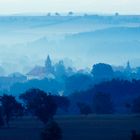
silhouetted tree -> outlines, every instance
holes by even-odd
[[[56,16],[60,16],[60,15],[57,11],[55,14]]]
[[[65,83],[66,91],[64,92],[68,93],[72,93],[76,91],[80,91],[87,90],[92,84],[93,86],[93,81],[90,75],[86,74],[78,73],[79,74],[75,74],[71,76],[66,79],[66,85]]]
[[[63,61],[59,61],[56,65],[55,63],[55,74],[56,78],[61,78],[65,76],[66,76],[66,69],[64,65],[64,62]]]
[[[64,111],[68,111],[68,109],[70,105],[70,101],[67,97],[63,96],[52,96],[52,97],[58,108],[60,108],[64,110]]]
[[[124,80],[114,79],[110,81],[106,81],[95,85],[88,89],[83,91],[83,90],[74,93],[70,95],[69,94],[69,98],[71,102],[71,104],[78,102],[85,102],[91,104],[93,103],[93,96],[95,96],[95,94],[99,92],[104,93],[109,93],[111,95],[111,99],[113,103],[114,109],[115,107],[114,111],[121,113],[125,111],[126,113],[125,103],[130,103],[132,108],[132,103],[133,99],[139,96],[140,90],[140,80],[131,80],[133,81]],[[130,114],[131,109],[129,104],[129,110],[127,110]],[[128,105],[127,106],[128,108]]]
[[[94,96],[93,100],[93,104],[94,112],[98,114],[112,114],[114,111],[113,102],[112,104],[111,96],[109,94],[101,93],[96,93]]]
[[[130,113],[131,111],[132,106],[131,103],[126,102],[125,101],[124,106],[126,109],[127,113]]]
[[[15,95],[19,95],[19,93],[23,93],[30,89],[34,87],[35,88],[37,88],[42,90],[46,92],[48,91],[52,93],[58,93],[58,91],[61,91],[63,87],[62,83],[61,83],[55,79],[51,79],[45,78],[46,79],[39,80],[35,79],[27,81],[28,82],[21,83],[17,83],[12,86],[11,86],[10,90],[12,94],[13,93]]]
[[[50,123],[49,121],[45,128],[41,134],[41,140],[61,140],[62,138],[62,131],[58,124],[54,121],[50,121]]]
[[[27,91],[21,95],[20,96],[20,97],[24,102],[26,106],[26,107],[32,114],[37,116],[42,122],[46,124],[50,118],[51,119],[52,119],[56,112],[57,108],[57,106],[53,99],[51,95],[47,95],[44,91],[37,89],[31,89]]]
[[[0,127],[4,126],[4,120],[2,111],[2,107],[0,107]]]
[[[23,105],[21,103],[17,102],[16,101],[15,108],[15,116],[18,117],[25,115],[24,114],[25,109]]]
[[[74,14],[71,10],[69,13],[68,11],[68,16],[70,16],[74,15]]]
[[[77,105],[79,109],[81,114],[86,115],[91,114],[92,113],[92,109],[91,108],[88,104],[79,102],[78,101]]]
[[[140,140],[140,134],[138,134],[137,135],[136,130],[132,130],[131,135],[131,140]]]
[[[135,113],[140,113],[140,96],[138,97],[133,100],[132,107],[132,112]]]
[[[92,71],[91,72],[93,75],[94,79],[98,82],[102,81],[103,80],[109,80],[113,78],[114,72],[112,68],[109,64],[100,63],[98,64],[93,65]]]
[[[18,105],[21,104],[17,102],[14,96],[10,95],[5,95],[7,94],[3,95],[1,99],[1,103],[3,108],[3,113],[5,117],[7,125],[9,126],[9,122],[12,117],[12,115],[13,117],[16,112],[17,114],[17,103]]]

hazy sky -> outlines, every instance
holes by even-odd
[[[57,12],[55,11],[62,12],[66,12],[70,11],[79,12],[84,12],[103,13],[110,13],[119,12],[123,14],[140,14],[140,0],[0,0],[0,14],[5,14],[22,13],[43,12]]]

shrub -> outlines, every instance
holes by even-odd
[[[51,122],[50,120],[44,129],[41,134],[41,140],[61,140],[62,138],[62,133],[61,129],[57,123],[55,121],[51,120]]]

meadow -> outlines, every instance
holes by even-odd
[[[92,115],[86,116],[82,115],[84,116],[67,116],[55,117],[55,119],[59,124],[62,129],[63,135],[63,140],[130,140],[131,136],[131,130],[136,130],[139,134],[140,132],[140,116],[138,115]],[[30,117],[24,117],[20,118],[14,119],[10,122],[10,126],[9,128],[5,127],[4,128],[0,128],[0,140],[40,140],[40,132],[41,132],[43,128],[43,124],[36,118]]]

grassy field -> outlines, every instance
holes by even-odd
[[[95,115],[91,116],[77,116],[59,117],[55,117],[56,120],[60,125],[62,129],[63,133],[63,139],[66,140],[130,140],[131,132],[131,130],[135,129],[139,134],[140,132],[140,116],[136,115],[104,115],[98,116]],[[10,124],[10,128],[1,128],[0,131],[0,140],[40,140],[40,133],[42,129],[43,125],[42,123],[35,118],[27,117],[22,117],[24,118],[19,118],[15,120],[13,120]]]

